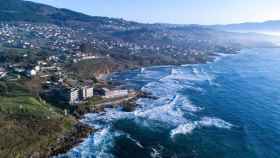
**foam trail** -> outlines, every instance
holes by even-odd
[[[173,138],[177,135],[183,135],[190,134],[197,128],[209,127],[213,127],[225,129],[229,130],[230,129],[234,126],[233,125],[221,119],[213,117],[203,117],[200,121],[188,122],[184,124],[179,125],[178,127],[172,130],[171,130],[170,134],[171,138]]]
[[[214,127],[226,129],[230,129],[234,126],[233,125],[223,120],[218,118],[204,117],[199,121],[199,125],[203,127]]]
[[[144,73],[146,69],[145,68],[141,68],[141,73]]]
[[[199,68],[195,66],[191,66],[193,67],[188,67],[187,69],[177,68],[173,68],[171,71],[170,75],[167,76],[162,78],[160,81],[166,82],[170,82],[175,80],[176,81],[184,81],[184,83],[191,84],[196,83],[194,82],[199,82],[208,81],[209,83],[213,83],[213,81],[215,78],[215,76],[206,72],[203,68],[199,67]]]
[[[140,142],[133,138],[128,134],[127,133],[126,137],[131,140],[139,147],[143,149],[144,149],[144,147]]]
[[[221,53],[217,53],[217,55],[214,60],[214,62],[217,62],[221,60],[226,57],[235,55],[236,54],[231,54]],[[208,62],[206,63],[210,63],[212,62]]]
[[[203,109],[194,105],[193,104],[188,98],[182,95],[178,94],[179,95],[176,95],[174,99],[171,103],[172,104],[177,107],[179,107],[183,110],[191,112],[197,112]]]
[[[192,133],[193,130],[197,127],[196,123],[192,123],[191,122],[184,124],[180,125],[176,128],[172,130],[171,130],[170,134],[172,138],[176,135],[181,134],[188,134]]]
[[[154,148],[152,148],[152,151],[150,155],[152,158],[161,158],[161,155],[159,151],[158,151]]]

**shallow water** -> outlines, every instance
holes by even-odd
[[[107,112],[98,114],[88,114],[83,121],[99,129],[95,134],[86,139],[84,143],[59,157],[82,158],[108,158],[112,157],[127,158],[167,158],[172,157],[177,158],[246,158],[280,158],[280,49],[253,49],[249,50],[243,50],[240,54],[232,56],[225,56],[213,63],[201,65],[195,65],[160,67],[152,67],[113,75],[112,80],[123,81],[123,85],[149,92],[160,98],[156,100],[148,99],[140,99],[136,102],[140,105],[134,112],[124,112],[120,109],[107,109]]]

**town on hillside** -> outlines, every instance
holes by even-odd
[[[95,96],[103,97],[104,99],[121,98],[128,96],[131,92],[131,91],[124,89],[117,89],[104,83],[96,82],[96,79],[90,80],[89,79],[85,80],[72,79],[69,73],[63,69],[63,63],[61,58],[56,56],[50,56],[42,60],[38,60],[33,63],[24,63],[20,62],[15,64],[5,64],[1,65],[0,70],[0,80],[5,81],[15,82],[20,81],[29,82],[31,85],[40,87],[38,95],[48,101],[49,100],[58,103],[66,104],[71,105],[78,105],[84,103],[89,99]],[[85,60],[92,57],[91,56],[81,55],[80,57],[72,58],[75,60]],[[28,54],[23,54],[22,58],[28,58]]]
[[[97,34],[96,30],[91,31],[82,27],[70,27],[51,24],[24,22],[1,22],[0,27],[0,79],[6,81],[24,82],[24,85],[32,91],[35,95],[56,103],[75,105],[81,104],[95,96],[100,96],[104,98],[118,98],[127,96],[130,92],[126,90],[117,89],[106,84],[100,84],[98,75],[107,74],[113,71],[142,66],[147,66],[157,64],[172,64],[204,62],[215,56],[214,51],[233,52],[237,49],[229,46],[220,47],[216,46],[210,39],[187,38],[188,47],[181,45],[169,43],[140,41],[126,40],[119,38],[106,38]],[[109,22],[106,26],[112,29],[124,31],[136,30],[141,28],[124,24],[117,28],[115,24]],[[159,39],[163,36],[173,36],[177,38],[182,38],[175,33],[162,31],[163,32],[153,33],[154,39]],[[149,34],[153,32],[143,30],[144,34]],[[95,67],[96,62],[101,66]],[[104,26],[99,26],[100,28],[104,28]],[[84,71],[84,74],[78,74]]]

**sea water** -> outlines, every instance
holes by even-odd
[[[150,93],[159,99],[141,99],[137,100],[138,108],[132,112],[125,112],[120,109],[108,109],[104,112],[96,114],[87,114],[83,122],[95,127],[98,131],[85,140],[82,144],[74,148],[66,154],[58,157],[83,158],[187,158],[280,158],[280,49],[246,49],[236,55],[224,56],[212,63],[180,66],[154,67],[114,74],[112,80],[121,81],[125,87],[137,89]]]

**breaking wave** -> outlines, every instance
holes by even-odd
[[[197,128],[209,127],[213,127],[225,129],[230,129],[234,126],[233,125],[223,120],[218,118],[204,117],[199,121],[189,122],[188,123],[179,125],[178,127],[172,130],[171,130],[170,134],[171,138],[173,138],[177,135],[184,134],[182,135],[190,134]]]
[[[217,118],[213,117],[215,118],[208,117],[204,117],[199,121],[199,125],[203,127],[214,127],[226,129],[230,129],[234,126],[233,125],[221,119]]]
[[[105,158],[103,157],[110,158],[114,158],[114,157],[110,151],[114,145],[114,138],[120,135],[120,134],[115,132],[111,132],[111,130],[109,126],[108,128],[104,128],[96,132],[91,136],[85,140],[82,144],[68,152],[67,154],[55,157],[56,158],[82,158],[86,157],[99,158]]]
[[[172,138],[176,135],[179,134],[188,134],[192,133],[193,130],[197,127],[196,123],[188,122],[190,123],[187,123],[180,125],[176,128],[172,130],[171,130],[170,134]]]

